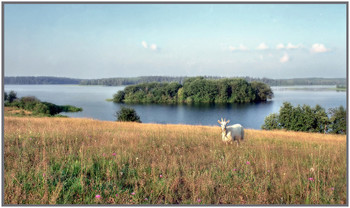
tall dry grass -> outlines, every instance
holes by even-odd
[[[347,204],[346,155],[346,136],[274,131],[246,130],[246,140],[239,146],[221,143],[220,127],[177,125],[166,125],[108,122],[85,119],[59,118],[27,118],[5,117],[4,131],[4,163],[5,167],[4,178],[4,204],[343,204]]]

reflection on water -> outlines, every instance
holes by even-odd
[[[274,98],[266,102],[242,104],[185,104],[177,105],[155,104],[116,104],[112,102],[107,102],[106,99],[111,98],[118,90],[122,90],[125,87],[88,86],[68,85],[5,85],[5,91],[13,90],[17,92],[19,97],[26,96],[35,96],[41,100],[51,102],[60,105],[69,104],[84,108],[82,112],[70,113],[61,113],[73,117],[84,117],[102,120],[116,121],[115,114],[122,105],[133,107],[139,115],[143,123],[180,124],[207,125],[218,125],[217,120],[222,117],[231,120],[230,124],[239,123],[247,128],[260,129],[265,117],[271,113],[277,113],[284,101],[290,102],[294,105],[299,105],[307,104],[311,106],[320,105],[327,110],[333,107],[337,107],[341,105],[346,106],[346,92],[338,92],[334,90],[323,90],[333,87],[325,86],[317,86],[310,91],[298,86],[299,90],[294,90],[295,86],[289,87],[272,87],[274,94]]]

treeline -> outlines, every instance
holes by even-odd
[[[4,77],[4,83],[9,85],[14,84],[24,85],[28,84],[81,84],[79,83],[83,80],[82,79],[78,79],[61,77],[57,77],[41,76],[36,77],[34,76],[19,76],[17,77]]]
[[[346,86],[346,78],[302,78],[282,79],[272,79],[262,78],[261,81],[272,86],[284,86],[303,85],[341,85]]]
[[[325,133],[346,134],[346,109],[342,106],[335,108],[330,108],[327,113],[325,109],[318,105],[314,107],[310,107],[309,105],[298,106],[294,107],[289,102],[285,102],[281,108],[280,107],[279,113],[273,113],[266,117],[264,123],[261,128],[266,130],[281,129],[295,131],[312,132]]]
[[[154,82],[161,83],[168,83],[172,82],[183,83],[184,81],[187,77],[177,77],[157,76],[140,76],[142,77],[122,78],[111,78],[95,79],[83,80],[79,83],[82,85],[98,85],[115,86],[128,85],[132,85],[144,83],[150,83]]]
[[[47,102],[43,102],[33,96],[29,96],[25,97],[17,98],[17,93],[13,91],[8,92],[10,93],[4,92],[4,105],[7,107],[17,107],[17,108],[26,110],[31,111],[34,115],[49,116],[53,116],[62,112],[75,112],[82,111],[82,108],[77,107],[69,105],[58,105],[51,103]]]
[[[186,79],[195,77],[189,77],[183,76],[179,77],[163,76],[145,76],[125,78],[113,78],[91,79],[77,79],[57,77],[49,77],[45,76],[39,77],[29,76],[25,77],[19,76],[21,77],[5,77],[4,82],[6,84],[69,84],[92,85],[119,86],[133,85],[137,84],[146,83],[158,82],[159,83],[167,83],[176,82],[182,85]],[[246,77],[230,77],[208,76],[203,76],[207,79],[213,80],[217,80],[231,78],[231,79],[240,78],[245,80],[249,82],[257,81],[258,82],[262,82],[271,86],[280,86],[303,85],[339,85],[346,86],[346,78],[305,78],[283,79],[258,78]]]
[[[117,103],[197,103],[242,103],[264,101],[273,97],[273,92],[269,86],[261,82],[254,81],[250,83],[243,79],[227,79],[213,80],[202,77],[196,77],[194,78],[189,78],[184,81],[183,85],[176,82],[168,83],[145,83],[136,85],[128,86],[123,90],[117,92],[113,97],[113,101]]]
[[[346,85],[346,78],[304,78],[282,79],[256,78],[248,77],[231,77],[207,76],[203,76],[207,79],[213,80],[228,79],[226,78],[234,79],[238,78],[243,79],[249,82],[254,82],[252,81],[261,82],[267,84],[271,86],[280,86],[303,85]],[[115,78],[97,79],[83,80],[79,83],[82,85],[105,85],[109,86],[128,85],[133,85],[143,83],[148,83],[157,82],[161,83],[165,82],[169,83],[170,82],[176,82],[182,85],[186,79],[195,77],[178,77],[156,76],[143,76],[145,77],[123,78]]]

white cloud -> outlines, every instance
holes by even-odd
[[[316,53],[321,53],[329,51],[330,50],[326,48],[323,44],[316,43],[312,45],[311,52]]]
[[[286,48],[283,46],[285,45],[281,43],[277,45],[276,48],[277,49],[281,49]]]
[[[151,44],[150,47],[150,49],[155,51],[155,50],[159,49],[158,48],[156,44]]]
[[[229,46],[229,50],[232,51],[234,51],[238,48],[231,46]]]
[[[289,58],[288,54],[285,53],[280,59],[281,64],[282,63],[285,63],[289,61]]]
[[[276,49],[280,50],[281,49],[294,49],[303,48],[303,45],[301,44],[293,45],[292,43],[288,43],[285,47],[284,44],[280,43],[281,44],[276,45]]]
[[[260,43],[258,47],[256,48],[259,50],[264,50],[268,49],[268,46],[264,43]]]
[[[249,50],[245,45],[241,44],[240,43],[239,47],[229,46],[229,50],[231,51],[235,51],[237,50],[244,51]]]
[[[142,41],[141,43],[144,48],[149,49],[155,51],[159,50],[159,47],[155,44],[154,43],[149,45],[146,41]]]
[[[148,48],[148,46],[147,42],[143,41],[142,40],[142,45],[144,48]]]
[[[241,44],[240,43],[239,49],[243,51],[249,50],[248,49],[245,45]]]
[[[296,49],[304,47],[301,45],[303,44],[293,45],[292,43],[288,43],[286,47],[286,49]]]

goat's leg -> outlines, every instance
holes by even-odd
[[[237,148],[240,144],[239,139],[240,141],[240,138],[236,138],[237,146]]]

